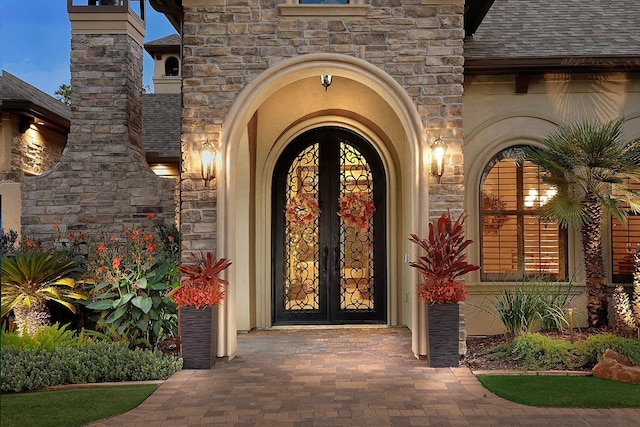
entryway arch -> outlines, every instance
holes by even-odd
[[[220,315],[219,356],[231,356],[235,351],[235,330],[268,327],[272,325],[270,253],[271,237],[271,182],[276,162],[283,149],[301,133],[319,126],[339,126],[353,130],[370,142],[380,154],[388,174],[387,189],[389,196],[387,223],[388,252],[388,280],[395,287],[389,292],[387,324],[413,324],[416,309],[413,297],[411,273],[402,262],[405,253],[412,253],[405,238],[410,231],[421,230],[426,219],[420,212],[421,201],[426,201],[427,186],[420,177],[424,175],[424,131],[413,102],[398,83],[378,68],[360,59],[342,55],[314,53],[279,63],[259,76],[243,90],[231,108],[224,122],[220,143],[221,162],[218,169],[217,253],[234,259],[234,267],[227,276],[233,286]],[[333,74],[333,83],[326,92],[320,84],[319,75]]]

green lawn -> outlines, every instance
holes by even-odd
[[[592,377],[550,376],[520,376],[478,375],[477,377],[483,386],[495,394],[505,399],[530,406],[549,407],[611,408],[616,407],[640,407],[640,384],[632,384]]]
[[[1,394],[0,399],[0,426],[5,427],[74,427],[126,412],[138,406],[158,387],[154,384],[143,385],[103,387],[13,394]]]

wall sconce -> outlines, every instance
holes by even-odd
[[[207,140],[200,149],[201,165],[202,178],[203,178],[205,182],[205,186],[209,186],[210,181],[215,178],[215,173],[216,157],[217,153],[215,147]]]
[[[442,175],[444,174],[444,158],[446,151],[446,145],[444,141],[438,136],[434,142],[430,147],[432,156],[431,161],[431,174],[436,177],[436,182],[440,184]]]
[[[321,75],[321,84],[325,89],[325,91],[327,91],[329,86],[332,84],[332,75],[328,74],[325,74]]]
[[[18,129],[20,134],[22,134],[26,132],[31,126],[34,122],[34,117],[29,117],[24,116],[20,117]]]

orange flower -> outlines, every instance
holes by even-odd
[[[119,270],[120,263],[121,261],[119,257],[115,257],[112,263],[113,268],[117,270],[118,268]]]
[[[151,253],[155,251],[157,247],[156,244],[152,243],[148,245],[146,251],[147,253]]]
[[[112,242],[115,242],[116,241],[116,237],[115,236],[111,236],[109,240]]]
[[[53,226],[54,229],[58,231],[59,231],[60,225],[60,221],[56,221]]]
[[[145,242],[149,242],[153,240],[154,237],[153,234],[145,234],[143,237],[143,238]]]
[[[69,232],[68,234],[68,238],[70,239],[74,239],[75,236],[73,232]]]
[[[148,219],[151,220],[155,218],[157,216],[156,213],[149,213],[147,216]]]
[[[104,244],[100,244],[99,246],[98,244],[97,251],[100,253],[104,252],[106,249],[106,245]]]
[[[30,240],[27,240],[26,243],[27,248],[29,249],[33,249],[37,247],[37,244],[34,242]]]

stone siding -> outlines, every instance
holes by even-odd
[[[25,175],[38,175],[54,167],[61,160],[63,148],[59,145],[53,144],[46,140],[41,133],[30,131],[24,133],[15,135],[12,139],[12,171],[21,174],[15,182],[19,182]]]
[[[157,213],[159,222],[170,223],[174,220],[174,181],[155,176],[146,162],[141,139],[142,75],[142,47],[127,34],[105,35],[72,34],[71,67],[72,106],[70,135],[61,162],[52,170],[40,176],[27,178],[22,183],[23,204],[22,225],[24,235],[46,242],[55,239],[57,232],[53,226],[59,221],[62,231],[85,231],[93,235],[104,233],[113,234],[121,232],[124,226],[132,227],[144,223],[148,224],[147,213]]]
[[[184,5],[182,149],[185,166],[182,177],[182,248],[187,251],[216,247],[215,227],[200,229],[198,224],[216,220],[215,190],[203,191],[198,167],[191,167],[189,162],[207,135],[211,140],[222,133],[230,106],[247,84],[270,67],[286,59],[312,53],[334,53],[348,55],[368,61],[392,76],[414,101],[425,129],[424,142],[431,144],[436,132],[449,144],[448,161],[442,185],[432,185],[428,210],[436,217],[449,207],[454,211],[463,209],[462,108],[463,76],[463,4],[422,4],[421,0],[399,1],[373,0],[366,16],[334,17],[307,17],[281,16],[275,1],[227,0],[226,5],[198,7]]]

